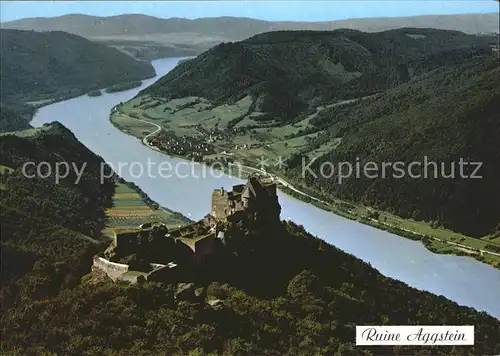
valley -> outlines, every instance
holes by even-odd
[[[261,132],[261,140],[252,142],[245,133],[237,130],[233,137],[220,140],[209,141],[217,153],[207,154],[206,145],[186,143],[183,150],[175,149],[179,145],[184,145],[176,140],[175,136],[224,136],[220,132],[214,131],[214,127],[225,129],[224,125],[218,126],[220,122],[229,121],[223,115],[240,110],[241,102],[220,108],[201,110],[195,106],[186,106],[183,100],[173,100],[164,106],[161,99],[148,100],[147,98],[139,97],[128,102],[112,113],[111,122],[122,131],[142,139],[144,144],[150,148],[159,150],[167,154],[191,159],[196,158],[209,165],[217,161],[225,162],[220,168],[229,173],[241,172],[241,178],[254,171],[261,172],[258,159],[265,157],[270,160],[276,160],[280,157],[284,157],[283,165],[291,154],[307,146],[298,144],[298,139],[306,141],[313,133],[291,139],[287,139],[283,136],[297,134],[308,127],[307,123],[325,108],[317,108],[318,112],[295,124],[267,129],[255,129],[254,132]],[[315,205],[322,209],[399,235],[414,240],[420,241],[430,250],[436,253],[470,256],[500,269],[500,240],[492,234],[478,239],[441,227],[433,227],[430,223],[403,218],[389,212],[339,199],[331,195],[323,194],[304,186],[299,179],[292,185],[286,183],[285,179],[293,180],[293,176],[278,178],[284,172],[272,167],[265,167],[267,172],[280,181],[280,189],[300,199]],[[309,152],[310,157],[317,157],[325,150],[332,150],[340,143],[340,139]],[[155,119],[152,119],[155,111],[174,106],[175,115],[164,115],[163,121],[157,111]],[[163,131],[172,131],[176,134],[171,139],[158,135]],[[197,130],[201,126],[212,129],[208,133]],[[330,107],[351,103],[347,101],[331,105]],[[232,164],[243,168],[238,170],[228,167]],[[193,104],[192,98],[186,98],[186,104]],[[150,127],[157,128],[153,132]]]
[[[144,82],[142,87],[125,92],[108,94],[92,98],[85,96],[41,108],[31,124],[39,128],[54,117],[64,118],[62,122],[90,149],[104,158],[124,179],[137,185],[159,205],[181,213],[192,220],[198,220],[205,216],[210,205],[208,191],[241,183],[234,173],[230,176],[213,171],[198,163],[163,154],[146,146],[137,138],[116,129],[108,118],[114,107],[135,97],[140,90],[153,83],[175,66],[179,59],[165,59],[152,62],[159,77]],[[370,264],[386,276],[400,280],[416,288],[426,290],[469,305],[496,313],[498,295],[491,294],[491,290],[500,290],[493,283],[498,280],[499,270],[466,256],[435,254],[426,249],[421,242],[402,238],[387,231],[375,229],[370,226],[344,218],[298,200],[291,196],[278,191],[282,212],[282,218],[302,224],[311,233]],[[138,162],[145,166],[150,159],[157,166],[164,164],[179,168],[178,173],[166,177],[142,175],[138,176],[129,169],[118,169],[120,163]],[[75,114],[70,118],[60,114],[69,110]],[[156,131],[157,127],[149,125],[148,133]],[[484,278],[475,278],[478,274]]]
[[[390,5],[325,2],[321,10],[308,3],[184,3],[9,3],[2,4],[0,130],[1,354],[8,356],[41,355],[171,355],[176,356],[289,355],[380,356],[391,355],[494,355],[500,353],[500,122],[500,82],[498,16],[491,5],[459,3],[453,10],[429,2],[424,5]],[[393,334],[412,328],[414,342],[395,339],[377,345],[364,339],[362,328]],[[444,330],[456,336],[443,343]]]
[[[440,107],[456,98],[450,95],[447,101],[438,102],[430,109],[423,97],[430,97],[434,86],[443,85],[440,78],[457,76],[459,72],[468,73],[469,82],[465,85],[448,79],[456,95],[472,84],[488,89],[484,93],[491,98],[495,96],[492,82],[482,83],[499,76],[495,71],[495,62],[488,51],[492,39],[485,37],[480,39],[485,44],[484,60],[476,59],[481,67],[473,63],[458,70],[454,69],[458,64],[451,62],[439,72],[427,61],[428,69],[433,76],[424,74],[410,78],[400,77],[401,84],[386,84],[396,86],[383,93],[360,91],[357,95],[370,94],[351,99],[323,101],[321,105],[313,104],[282,116],[289,109],[263,105],[261,100],[288,101],[281,96],[293,96],[294,86],[289,84],[288,94],[270,91],[259,83],[261,76],[257,70],[268,65],[255,58],[248,70],[255,76],[245,87],[226,88],[225,94],[205,88],[206,97],[194,96],[179,97],[182,86],[200,85],[197,63],[203,60],[206,67],[213,57],[218,58],[233,50],[220,45],[211,53],[201,54],[200,59],[188,60],[151,87],[140,92],[138,96],[116,107],[110,117],[112,123],[120,129],[147,142],[148,146],[169,154],[209,164],[220,164],[223,171],[230,172],[230,165],[263,169],[269,173],[293,184],[293,190],[284,186],[284,191],[314,204],[325,210],[419,241],[434,252],[468,255],[497,267],[500,263],[498,233],[495,229],[496,219],[490,206],[473,219],[489,219],[489,228],[478,232],[469,228],[473,223],[468,221],[469,231],[457,226],[458,220],[449,213],[441,222],[428,212],[426,217],[422,214],[423,206],[420,201],[415,207],[398,207],[399,203],[364,198],[362,190],[354,196],[349,190],[356,190],[355,184],[370,186],[370,180],[350,179],[337,186],[325,179],[319,181],[313,177],[301,177],[301,158],[303,172],[304,160],[321,162],[332,156],[334,162],[343,162],[348,156],[344,148],[349,143],[350,131],[355,133],[360,127],[372,125],[370,117],[377,117],[382,109],[388,120],[396,116],[413,118],[422,115],[417,108],[409,112],[404,108],[392,107],[387,103],[408,101],[408,105],[421,105],[428,118],[444,110]],[[445,35],[437,31],[433,33],[426,30],[406,29],[402,38],[398,32],[390,31],[390,36],[419,48],[424,40],[435,41]],[[475,53],[479,49],[467,49],[468,43],[476,40],[475,36],[453,33],[459,44],[451,43],[448,50]],[[408,156],[408,162],[424,156],[450,157],[457,154],[425,149],[419,155]],[[261,41],[270,41],[269,48],[276,41],[276,46],[286,48],[285,42],[270,39],[264,35],[244,41],[252,45]],[[419,55],[414,58],[410,56],[406,60],[412,67],[430,55]],[[407,32],[419,32],[429,34],[419,39],[408,38]],[[303,79],[290,72],[288,79],[292,83]],[[409,101],[415,90],[421,90],[420,99]],[[492,184],[481,186],[496,189],[491,171],[488,181]],[[346,76],[345,71],[332,73],[337,79]],[[306,66],[313,68],[317,59],[309,59]],[[462,113],[456,112],[447,119],[451,122]],[[223,82],[233,76],[225,74],[218,80]],[[494,169],[493,161],[486,162],[488,170]],[[356,147],[351,152],[364,153]],[[349,93],[345,86],[339,92]],[[272,33],[279,40],[280,33]],[[303,91],[307,89],[303,86],[296,85]],[[348,160],[354,165],[354,156]],[[448,183],[449,189],[454,189],[452,183]],[[446,57],[446,51],[438,55]],[[311,101],[320,100],[312,96]],[[320,39],[323,33],[316,33]],[[319,162],[314,165],[318,171]],[[236,76],[241,75],[234,69]]]

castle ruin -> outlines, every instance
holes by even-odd
[[[242,184],[233,186],[232,191],[227,191],[223,188],[215,190],[212,194],[212,204],[211,215],[218,221],[228,221],[234,216],[241,212],[247,213],[255,218],[275,219],[279,220],[280,210],[278,201],[276,184],[271,178],[263,178],[251,176],[246,184]]]
[[[233,186],[231,191],[227,191],[222,188],[213,191],[211,212],[201,220],[174,230],[169,230],[164,224],[144,224],[137,230],[116,233],[113,241],[106,251],[95,256],[92,270],[103,272],[114,281],[120,280],[135,283],[141,280],[179,280],[185,278],[197,266],[203,265],[227,247],[226,242],[232,238],[226,232],[225,223],[243,220],[248,220],[274,223],[280,220],[280,206],[278,200],[276,183],[271,179],[251,176],[247,183]]]

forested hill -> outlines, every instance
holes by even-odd
[[[0,29],[0,59],[2,66],[0,77],[2,85],[2,94],[1,103],[3,107],[2,112],[16,111],[27,102],[34,101],[67,97],[78,95],[94,89],[107,87],[115,84],[135,81],[151,77],[155,75],[154,69],[150,63],[138,61],[113,48],[90,41],[82,37],[63,32],[41,32]],[[27,126],[27,118],[23,124],[10,129],[18,129]],[[3,123],[1,128],[5,130]]]
[[[491,55],[492,51],[490,45],[495,43],[495,37],[468,35],[460,32],[429,29],[404,28],[376,33],[366,33],[354,30],[338,30],[330,32],[296,31],[271,32],[258,35],[240,42],[221,44],[191,60],[181,64],[156,83],[142,92],[157,96],[171,98],[190,96],[203,97],[217,103],[234,102],[249,93],[254,97],[253,110],[272,113],[276,119],[289,120],[305,109],[322,103],[366,96],[394,87],[438,67],[454,65],[474,56]]]
[[[100,183],[100,171],[102,159],[91,152],[75,138],[73,134],[62,125],[56,122],[52,124],[46,124],[40,128],[21,131],[0,135],[0,166],[7,167],[13,171],[9,174],[2,176],[2,183],[0,187],[1,203],[4,208],[8,208],[28,216],[51,220],[53,223],[95,238],[99,237],[104,219],[103,210],[109,203],[114,191],[114,184],[109,178]],[[59,162],[69,162],[71,166],[66,177],[59,181],[55,181],[55,165]],[[50,168],[42,165],[38,174],[36,168],[40,162],[47,162]],[[23,168],[25,163],[29,163],[25,169],[25,173],[33,178],[24,177]],[[83,173],[79,178],[78,173],[84,166]],[[61,174],[65,174],[65,169],[61,167]],[[41,174],[48,175],[45,179]],[[8,222],[2,219],[3,224]]]
[[[384,162],[420,162],[420,166],[414,167],[414,175],[422,174],[422,178],[412,178],[408,173],[402,178],[393,177],[394,170],[388,170],[385,178],[380,174],[375,178],[351,176],[338,185],[337,174],[327,179],[306,174],[307,185],[316,190],[326,192],[342,198],[393,212],[404,217],[431,222],[473,236],[480,237],[497,231],[500,226],[500,130],[500,68],[497,60],[478,58],[454,69],[441,69],[375,97],[349,105],[327,109],[310,122],[313,126],[308,132],[322,132],[309,146],[291,160],[290,174],[300,176],[302,161],[301,157],[334,140],[341,140],[341,144],[318,158],[315,154],[307,160],[316,159],[311,169],[317,172],[323,162],[350,162],[354,165],[359,157],[361,168],[365,162],[376,162],[379,166]],[[462,178],[459,165],[460,158],[467,162],[481,162],[482,166],[476,175],[481,179]],[[437,162],[437,167],[430,165],[425,179],[424,156],[431,162]],[[466,177],[472,177],[475,166],[467,165],[463,171]]]
[[[464,355],[493,354],[500,352],[500,321],[486,314],[456,304],[442,297],[417,290],[383,276],[367,264],[311,236],[301,227],[289,222],[267,224],[244,221],[228,225],[232,239],[227,243],[228,252],[214,263],[199,270],[196,278],[183,281],[196,283],[197,292],[191,297],[173,298],[178,286],[175,282],[161,284],[149,282],[139,285],[117,284],[90,272],[93,254],[107,247],[91,241],[98,239],[104,218],[104,209],[110,206],[114,190],[111,178],[99,183],[101,159],[90,152],[62,125],[55,123],[36,129],[0,136],[0,218],[2,258],[0,300],[2,304],[2,353],[8,355],[60,354],[64,355],[105,354],[129,355],[246,354],[337,354],[341,355],[394,354],[421,354],[422,347],[378,347],[374,349],[354,346],[355,325],[373,324],[378,325],[475,325],[475,345],[471,347],[430,347],[429,353],[435,355],[459,354]],[[87,166],[80,182],[76,185],[74,173],[57,185],[50,179],[24,177],[20,172],[24,163],[42,161],[52,164],[65,161],[73,162],[79,167],[86,162]],[[219,299],[217,308],[207,301]]]
[[[19,306],[31,299],[42,299],[57,294],[60,289],[77,285],[81,276],[90,270],[90,261],[93,255],[103,247],[98,243],[105,218],[105,209],[111,206],[114,192],[114,182],[109,178],[100,183],[100,167],[102,159],[91,152],[75,138],[71,132],[58,123],[45,125],[41,128],[0,135],[0,218],[2,261],[2,287],[1,292],[2,312],[2,326],[6,327],[5,320],[9,307]],[[75,184],[77,177],[74,170],[59,182],[55,182],[54,169],[57,162],[73,162],[79,170],[86,165],[80,180]],[[45,161],[51,166],[52,174],[45,178],[37,175],[35,165]],[[23,173],[23,165],[29,162],[34,163],[26,168],[26,173],[34,178],[27,178]],[[47,166],[40,171],[46,176]],[[2,336],[8,333],[3,329]]]

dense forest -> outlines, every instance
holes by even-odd
[[[23,137],[8,134],[0,136],[0,165],[15,169],[14,172],[3,178],[3,183],[6,188],[0,191],[2,204],[31,215],[52,220],[54,223],[90,236],[98,237],[102,228],[104,208],[110,200],[114,191],[114,182],[106,180],[100,185],[100,172],[102,159],[96,156],[77,140],[73,134],[59,123],[45,124],[41,129],[33,129],[31,136]],[[66,178],[56,181],[55,172],[57,162],[68,162],[70,166]],[[43,165],[37,166],[41,162],[48,162],[51,166]],[[23,165],[28,162],[33,163],[26,166],[23,173]],[[79,180],[77,171],[83,172]],[[62,174],[66,173],[65,168],[60,168]],[[25,178],[25,173],[34,178]],[[41,177],[51,173],[47,178]],[[38,173],[36,167],[40,167]]]
[[[25,131],[23,136],[5,135],[0,136],[0,165],[13,169],[10,173],[0,174],[0,215],[2,266],[2,287],[0,295],[2,307],[2,340],[12,325],[5,319],[9,313],[16,313],[27,303],[57,295],[62,289],[80,284],[80,277],[89,272],[89,262],[94,254],[105,247],[100,238],[105,218],[104,210],[111,205],[114,192],[114,181],[109,179],[100,184],[100,167],[102,159],[91,153],[85,146],[78,142],[72,133],[58,123],[53,123],[36,130]],[[67,177],[56,183],[54,175],[50,175],[45,178],[37,177],[34,166],[30,166],[23,174],[24,163],[31,162],[35,164],[46,162],[54,169],[56,162],[72,162],[79,167],[87,165],[79,184],[75,184],[76,175],[72,171]],[[40,171],[45,177],[46,168]],[[29,179],[25,174],[36,175]],[[5,348],[2,344],[3,353]]]
[[[2,64],[0,79],[2,86],[2,112],[4,111],[3,105],[7,105],[15,112],[6,116],[2,114],[2,124],[0,130],[7,131],[26,128],[29,122],[30,115],[24,115],[27,110],[24,106],[26,102],[51,99],[60,99],[80,95],[92,90],[152,77],[156,74],[151,64],[146,62],[140,62],[117,50],[98,43],[92,42],[82,37],[63,32],[43,32],[0,29],[0,60]]]
[[[220,44],[191,60],[181,63],[159,81],[140,93],[169,98],[200,96],[217,103],[235,102],[247,94],[253,95],[253,111],[272,113],[275,119],[289,121],[306,109],[324,103],[361,97],[380,92],[406,82],[412,78],[439,67],[457,64],[465,59],[480,55],[491,55],[492,50],[489,44],[495,44],[495,36],[474,36],[455,31],[428,29],[404,28],[376,33],[366,33],[355,30],[338,30],[326,32],[302,31],[279,31],[260,34],[240,42]]]
[[[374,354],[463,355],[494,354],[500,352],[500,321],[486,314],[461,306],[442,297],[408,287],[403,283],[385,277],[367,264],[308,234],[302,227],[290,222],[250,222],[243,220],[229,224],[230,239],[225,253],[197,273],[189,282],[195,283],[196,292],[179,294],[185,283],[146,283],[142,285],[115,284],[97,273],[89,274],[93,254],[106,248],[99,240],[105,209],[111,205],[114,181],[99,182],[101,158],[92,154],[62,125],[53,123],[21,137],[12,135],[0,136],[0,165],[14,168],[13,172],[0,176],[0,209],[2,256],[2,353],[6,355],[73,354],[141,355],[288,354],[370,355]],[[475,325],[475,345],[471,347],[355,347],[355,324],[395,325],[414,324]],[[75,184],[75,175],[71,175],[56,185],[49,179],[26,178],[20,173],[26,161],[43,161],[53,163],[67,160],[78,165],[88,162],[81,183]]]
[[[500,71],[497,60],[491,58],[477,58],[455,68],[438,70],[375,97],[345,106],[339,106],[323,111],[310,123],[314,125],[310,130],[323,132],[303,152],[295,155],[291,162],[290,174],[299,177],[302,172],[302,155],[336,138],[341,138],[341,143],[334,149],[320,157],[307,158],[307,162],[315,161],[310,168],[317,173],[324,162],[349,162],[354,168],[358,159],[361,168],[367,162],[374,162],[381,166],[382,162],[421,162],[421,166],[412,168],[413,175],[425,174],[424,157],[438,164],[428,165],[427,178],[414,179],[408,173],[402,178],[389,169],[385,178],[380,174],[375,178],[353,176],[338,184],[338,172],[327,178],[305,174],[307,184],[317,190],[392,212],[404,217],[428,221],[473,236],[483,236],[492,232],[500,221],[500,119]],[[475,175],[482,179],[471,179],[476,165],[465,166],[462,179],[459,164],[461,158],[466,162],[481,162],[481,167]]]
[[[26,129],[30,127],[29,123],[31,118],[35,111],[35,108],[32,106],[20,104],[12,105],[5,105],[0,102],[0,132],[8,132],[18,130]]]

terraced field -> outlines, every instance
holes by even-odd
[[[330,107],[349,104],[355,100],[346,100],[323,107],[317,107],[315,111],[299,121],[283,126],[272,126],[269,121],[264,125],[258,120],[262,113],[256,112],[248,112],[251,102],[248,96],[233,104],[214,107],[205,99],[196,97],[168,100],[144,96],[136,98],[122,105],[120,111],[128,115],[163,126],[167,130],[173,130],[177,136],[198,136],[206,134],[199,130],[200,127],[206,130],[217,128],[223,131],[232,120],[238,119],[233,130],[225,130],[226,135],[212,142],[215,147],[215,153],[203,156],[207,161],[215,161],[221,157],[230,158],[245,165],[254,166],[265,156],[269,165],[276,166],[281,156],[285,165],[291,154],[303,151],[312,159],[336,149],[342,141],[342,137],[333,138],[318,147],[309,145],[310,141],[324,132],[311,130],[311,121],[323,110]],[[376,225],[382,228],[389,226],[431,237],[428,248],[439,253],[453,253],[466,254],[477,257],[479,251],[496,251],[500,243],[500,236],[489,236],[482,239],[476,239],[444,229],[431,227],[429,223],[400,218],[387,212],[380,212],[380,218]],[[354,204],[348,216],[357,219],[370,217],[370,209]],[[138,225],[145,221],[146,217],[139,217],[139,211],[135,211],[136,221],[121,211],[114,211],[115,219],[121,218]],[[500,255],[491,253],[482,253],[480,257],[486,262],[500,267]],[[292,183],[302,191],[307,187],[301,186],[299,181]],[[148,124],[135,121],[135,125],[146,125]],[[234,175],[235,171],[225,172]]]
[[[106,227],[103,233],[110,236],[117,232],[137,228],[142,224],[150,222],[157,222],[166,224],[170,228],[176,228],[185,225],[186,221],[179,218],[173,212],[163,209],[154,210],[143,201],[140,194],[125,184],[119,183],[116,188],[114,199],[113,207],[107,210],[107,222]]]

